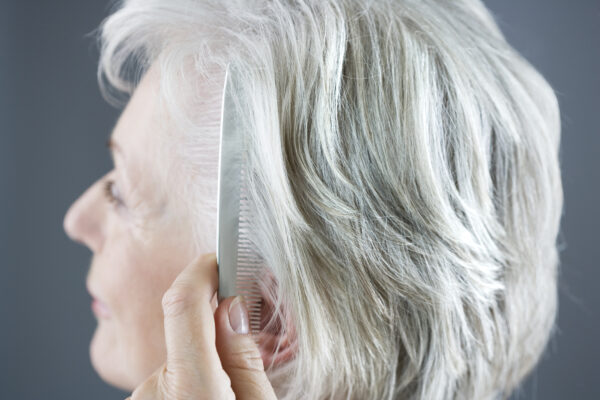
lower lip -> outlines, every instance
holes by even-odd
[[[105,319],[110,317],[110,312],[108,308],[105,304],[100,301],[94,298],[91,304],[91,307],[95,315],[101,318],[105,318]]]

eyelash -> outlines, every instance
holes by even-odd
[[[106,197],[110,202],[115,204],[119,206],[124,205],[124,204],[121,198],[113,194],[113,187],[116,181],[112,180],[107,180],[104,185],[104,193]]]

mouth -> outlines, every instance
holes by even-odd
[[[91,290],[91,286],[88,281],[86,285],[88,292],[92,298],[91,307],[93,312],[97,318],[106,319],[110,319],[111,313],[109,307],[101,300],[99,298],[95,293],[95,292],[92,288]]]

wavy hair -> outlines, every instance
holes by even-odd
[[[508,397],[538,361],[553,330],[557,309],[558,236],[563,198],[559,166],[560,119],[557,98],[546,80],[508,44],[481,0],[250,0],[132,0],[122,2],[101,26],[100,84],[110,99],[133,91],[141,73],[152,64],[160,65],[161,98],[181,140],[176,140],[186,182],[174,196],[184,196],[193,220],[216,217],[216,148],[219,119],[194,113],[195,104],[218,99],[218,90],[203,90],[202,82],[216,82],[214,71],[229,65],[238,78],[239,106],[245,116],[247,189],[252,212],[251,239],[277,285],[263,288],[279,319],[281,337],[293,331],[297,354],[286,364],[266,367],[280,399],[492,399]],[[195,223],[194,242],[214,247],[214,231]]]

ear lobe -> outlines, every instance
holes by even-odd
[[[265,370],[281,365],[293,359],[297,351],[297,344],[296,340],[290,340],[288,333],[280,334],[274,334],[267,332],[261,332],[259,336],[259,349],[262,357]]]
[[[297,337],[295,328],[287,312],[280,308],[277,312],[270,299],[263,297],[263,303],[261,319],[261,331],[258,336],[258,346],[262,357],[265,370],[281,365],[293,359],[297,352]]]

